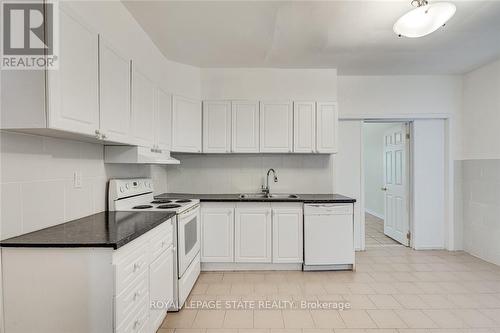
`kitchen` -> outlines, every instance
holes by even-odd
[[[326,66],[321,59],[308,67],[279,32],[273,50],[266,21],[285,30],[289,21],[299,24],[302,10],[308,6],[324,25],[322,11],[356,10],[344,2],[318,3],[145,2],[113,1],[58,2],[58,70],[2,70],[1,150],[2,332],[215,332],[287,330],[294,332],[353,329],[391,331],[446,329],[461,332],[479,328],[489,333],[497,329],[499,262],[493,237],[498,229],[490,218],[497,207],[495,189],[490,186],[498,182],[496,130],[498,102],[495,98],[500,68],[489,54],[500,55],[488,33],[474,51],[436,69],[423,59],[410,66],[403,57],[399,62],[379,59],[376,66],[363,69],[370,61],[353,59]],[[410,246],[371,248],[365,241],[363,163],[363,122],[371,120],[410,122],[412,200],[407,212],[411,223]],[[387,9],[387,39],[404,49],[427,38],[450,38],[449,43],[464,41],[451,23],[472,30],[474,23],[459,20],[468,9],[484,18],[484,32],[498,26],[499,5],[485,2],[480,6],[468,1],[457,4],[457,16],[443,29],[423,39],[399,39],[392,30],[393,21],[412,8],[408,3],[376,2]],[[259,53],[251,53],[240,35],[209,28],[244,21],[252,30],[256,50],[268,49],[267,64]],[[228,48],[223,56],[211,46],[199,42],[201,36]],[[206,14],[196,31],[182,30],[197,20],[201,11]],[[465,299],[474,299],[476,306],[462,306]],[[308,40],[312,35],[296,35],[297,40]],[[443,54],[449,54],[443,47],[433,46]],[[334,25],[346,24],[340,17]],[[433,289],[429,281],[443,288]]]

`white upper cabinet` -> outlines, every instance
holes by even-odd
[[[154,127],[155,113],[155,102],[156,88],[153,82],[151,81],[134,66],[133,65],[132,80],[132,98],[131,127],[133,143],[140,146],[151,147],[154,145],[155,137]]]
[[[259,153],[259,103],[255,101],[233,101],[231,109],[232,109],[232,152],[239,153]]]
[[[200,101],[180,96],[173,96],[172,136],[172,151],[181,152],[200,153],[202,149],[201,144],[202,139],[201,135],[202,129],[202,114]]]
[[[235,262],[240,263],[270,263],[272,260],[272,251],[271,246],[272,242],[271,217],[271,209],[269,204],[260,204],[246,203],[238,205],[235,209]]]
[[[203,101],[203,153],[229,153],[231,150],[231,102],[227,101]]]
[[[338,116],[337,103],[333,102],[317,102],[316,127],[316,153],[337,153],[338,122]]]
[[[61,130],[88,135],[95,135],[99,128],[98,71],[98,34],[84,24],[76,16],[60,7],[59,35],[60,40],[59,69],[47,71],[48,87],[47,95],[49,108],[48,127]]]
[[[292,102],[260,102],[260,152],[277,153],[283,153],[292,152],[293,122]]]
[[[158,88],[157,91],[156,116],[155,125],[156,129],[155,131],[156,137],[155,141],[158,148],[166,150],[171,150],[172,126],[172,96],[166,93],[162,90]]]
[[[201,262],[234,262],[234,212],[234,204],[226,203],[203,203],[201,210]]]
[[[307,102],[294,102],[294,144],[293,151],[297,153],[314,153],[316,149],[316,102]]]
[[[272,210],[273,238],[273,263],[302,263],[303,259],[303,213],[301,204],[273,204]]]
[[[103,138],[109,141],[120,142],[126,143],[130,141],[131,123],[130,93],[131,89],[130,84],[130,60],[122,56],[105,40],[101,37],[99,41],[99,79],[100,96],[99,100],[100,128],[100,132]]]

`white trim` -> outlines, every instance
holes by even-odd
[[[339,114],[339,120],[352,120],[375,121],[386,122],[390,121],[399,122],[409,122],[416,119],[448,119],[452,117],[452,115],[447,113],[424,113],[420,114],[368,114],[346,115]]]
[[[268,270],[280,271],[283,270],[302,270],[302,263],[297,263],[291,264],[289,263],[285,264],[263,263],[201,263],[201,271],[245,271]]]
[[[376,213],[373,211],[365,207],[365,213],[367,213],[376,217],[383,220],[385,219],[385,216],[384,216],[380,214]]]
[[[365,182],[364,159],[364,121],[361,121],[360,128],[360,155],[361,153],[360,160],[360,199],[358,204],[360,205],[360,238],[361,236],[360,243],[360,248],[355,248],[355,251],[359,250],[364,251],[366,250],[366,224],[365,213],[366,209],[365,204]],[[355,211],[352,213],[355,214]],[[353,267],[354,270],[354,264]]]

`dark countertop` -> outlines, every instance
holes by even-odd
[[[4,240],[0,242],[0,247],[56,247],[60,248],[83,247],[106,247],[117,249],[121,247],[174,216],[175,212],[113,212],[103,212],[40,230]]]
[[[177,198],[192,198],[198,199],[202,202],[292,202],[315,203],[353,203],[357,201],[355,199],[338,194],[297,194],[299,198],[240,198],[238,194],[199,194],[177,193],[164,193],[155,197],[157,198],[168,199]]]

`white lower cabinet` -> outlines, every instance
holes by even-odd
[[[157,259],[152,262],[149,268],[149,304],[155,304],[156,306],[150,308],[149,328],[151,332],[156,332],[162,324],[167,311],[167,307],[173,300],[173,280],[174,276],[173,267],[174,263],[172,245],[168,250],[164,251]]]
[[[271,209],[270,204],[265,203],[259,204],[247,203],[237,204],[235,211],[235,263],[270,263],[272,259],[271,247],[272,243]]]
[[[273,248],[272,263],[302,263],[303,259],[303,215],[302,204],[278,203],[272,205],[272,213],[273,236],[272,238]]]
[[[3,322],[6,332],[12,333],[39,332],[65,332],[84,333],[93,332],[140,333],[155,333],[166,315],[166,309],[155,310],[150,305],[151,300],[166,303],[173,301],[174,282],[173,265],[173,228],[170,220],[165,222],[116,250],[106,248],[2,248],[3,310]],[[56,319],[52,316],[46,314],[63,314]]]
[[[201,262],[210,264],[227,264],[220,267],[227,267],[236,268],[245,266],[234,266],[234,264],[301,264],[303,260],[303,203],[252,203],[210,202],[201,204]]]
[[[234,262],[234,204],[228,203],[203,203],[201,209],[201,262]]]

